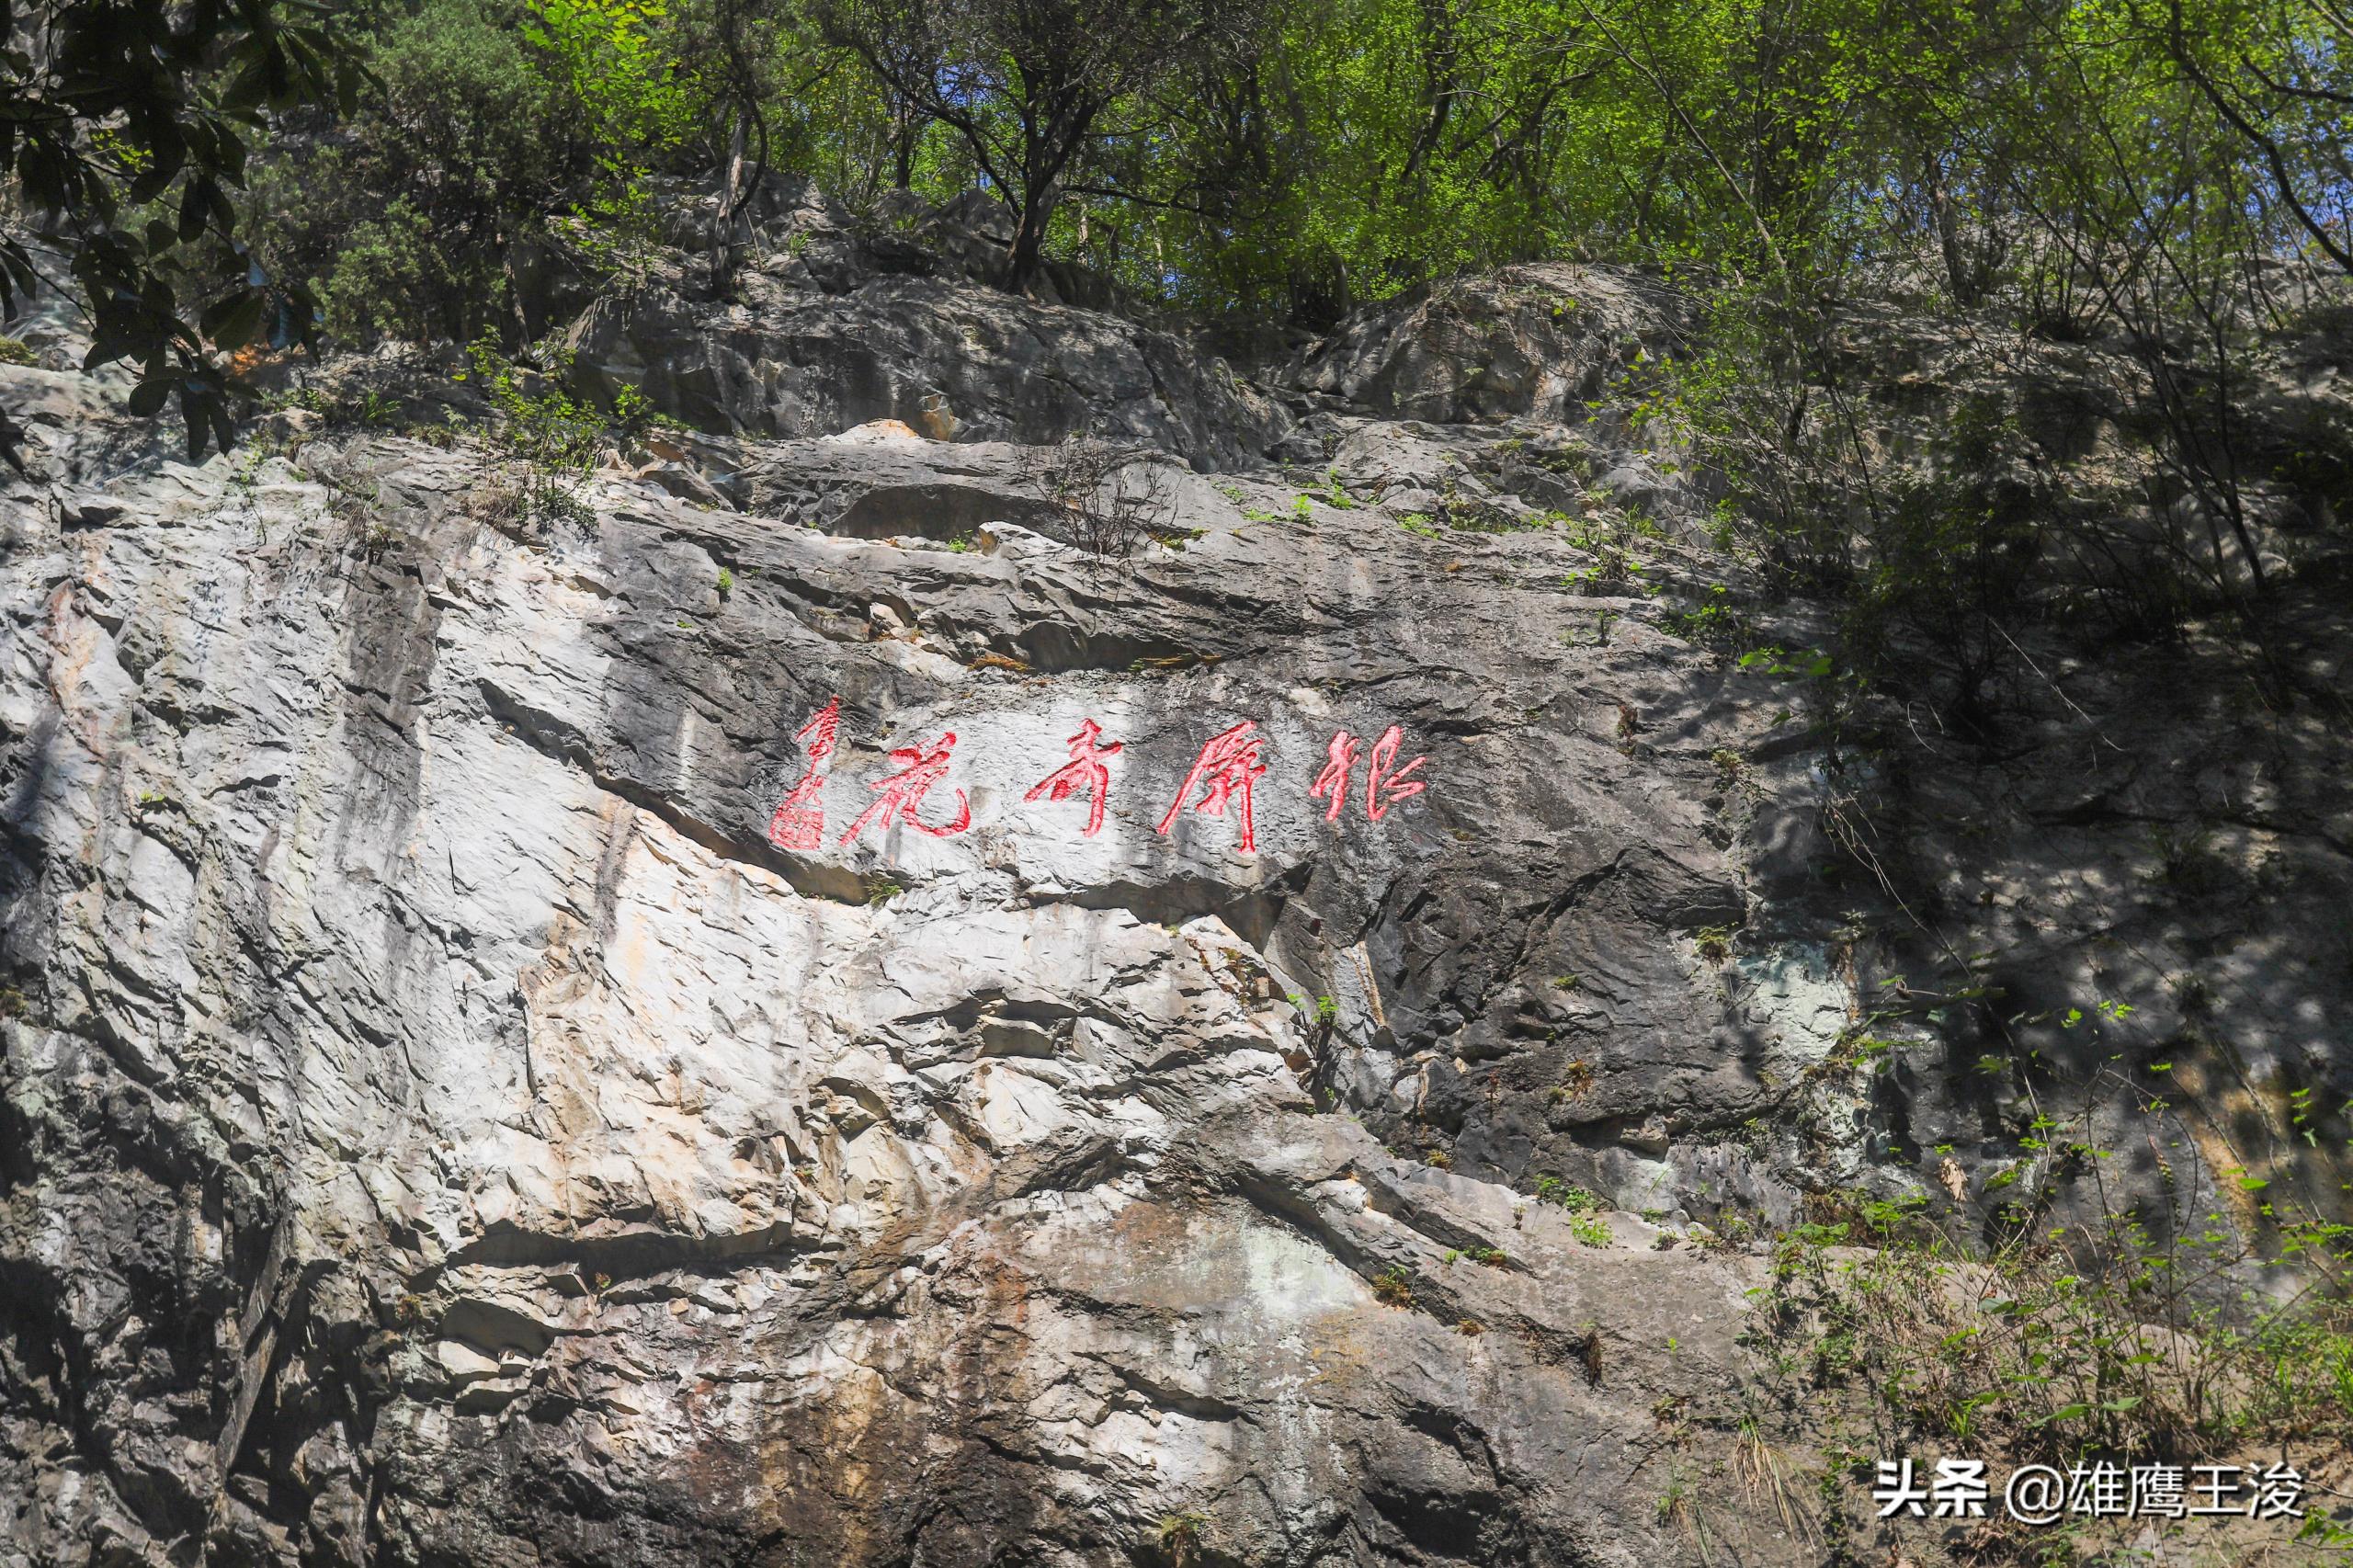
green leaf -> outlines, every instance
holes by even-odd
[[[128,411],[135,418],[151,418],[160,412],[174,388],[174,379],[166,378],[142,380],[128,397]]]
[[[206,224],[207,206],[204,195],[205,180],[190,179],[184,188],[178,214],[177,237],[181,243],[192,242],[202,234]]]
[[[260,325],[270,296],[266,289],[254,287],[241,290],[218,301],[205,312],[201,324],[203,334],[222,348],[238,348],[252,340]]]

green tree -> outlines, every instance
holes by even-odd
[[[524,37],[529,17],[517,0],[417,0],[355,22],[374,79],[337,125],[308,117],[256,163],[255,246],[279,273],[316,279],[328,336],[349,344],[390,337],[469,342],[489,324],[506,332],[517,312],[506,283],[510,270],[572,200],[588,196],[596,173],[593,149],[559,64]]]
[[[260,336],[278,345],[309,338],[315,312],[307,289],[272,280],[254,261],[190,323],[188,291],[207,274],[188,265],[195,247],[209,239],[244,257],[237,203],[252,142],[274,115],[305,105],[350,103],[362,74],[321,7],[300,0],[54,0],[20,10],[0,6],[0,184],[25,220],[0,230],[0,316],[40,286],[43,253],[63,257],[92,324],[91,366],[132,358],[142,367],[131,410],[152,416],[176,394],[193,458],[233,435],[229,380],[218,356]],[[21,469],[11,426],[0,425],[0,453]]]
[[[1187,61],[1232,47],[1254,31],[1261,15],[1256,0],[824,0],[817,12],[827,39],[856,52],[898,100],[952,130],[1016,220],[1005,283],[1017,291],[1033,283],[1042,265],[1044,244],[1068,177],[1091,165],[1108,142],[1144,132],[1154,116],[1142,108],[1149,94]]]
[[[647,179],[651,166],[688,142],[697,119],[696,85],[658,38],[669,16],[666,0],[526,0],[530,15],[524,37],[553,57],[566,84],[597,171],[593,190],[574,211],[574,232],[604,258],[643,252],[654,237],[654,217]]]
[[[2344,122],[2353,111],[2353,9],[2336,0],[2279,0],[2277,5],[2226,7],[2194,16],[2183,0],[2169,0],[2162,21],[2169,51],[2183,74],[2234,135],[2259,159],[2257,184],[2264,199],[2279,204],[2336,267],[2353,275],[2353,157],[2349,157]]]

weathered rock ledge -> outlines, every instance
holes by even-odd
[[[780,241],[740,312],[650,298],[579,318],[583,360],[730,437],[709,506],[619,470],[592,482],[584,522],[521,527],[484,451],[349,430],[186,466],[140,450],[97,383],[55,369],[0,370],[11,396],[40,399],[40,475],[0,490],[0,1562],[1549,1564],[1820,1561],[1819,1540],[1728,1492],[1699,1539],[1657,1502],[1669,1486],[1729,1475],[1761,1386],[1744,1327],[1765,1263],[1693,1220],[1788,1219],[1834,1189],[1927,1193],[1965,1218],[2013,1156],[2022,1086],[1970,1075],[1971,1010],[1881,1072],[1843,1048],[1917,939],[1828,838],[1844,784],[1777,684],[1676,636],[1657,597],[1597,572],[1597,537],[1638,541],[1654,580],[1709,580],[1672,465],[1583,414],[1648,309],[1638,283],[1530,271],[1499,279],[1466,347],[1406,311],[1358,324],[1293,369],[1293,410],[1176,343],[1079,310],[1007,301],[951,278],[801,278],[822,245]],[[1880,851],[1938,881],[2023,1014],[2101,986],[2143,995],[2154,1035],[2227,1020],[2245,1085],[2196,1085],[2116,1180],[2257,1166],[2282,1182],[2335,1180],[2334,1154],[2272,1138],[2266,1106],[2298,1082],[2343,1089],[2347,963],[2287,935],[2345,899],[2353,821],[2326,721],[2246,713],[2195,649],[2060,671],[2010,762],[1914,779],[1919,836]],[[1074,548],[1017,446],[1090,428],[1152,443],[1166,513],[1125,562]],[[2207,902],[2136,887],[2151,829],[2205,807],[2218,881]],[[1201,748],[1245,722],[1265,773],[1209,814]],[[1099,833],[1085,790],[1035,799],[1091,722],[1108,745]],[[931,791],[845,843],[887,777],[945,753]],[[772,820],[813,767],[821,834]],[[2311,678],[2343,679],[2343,639],[2310,633]],[[1603,1195],[1597,1217],[1538,1199],[1558,1181]],[[1826,1411],[1764,1417],[1804,1452]],[[2083,710],[2164,716],[2086,739]],[[835,748],[813,760],[809,721],[837,700]],[[933,414],[935,439],[848,426]],[[1478,347],[1501,322],[1525,363]]]

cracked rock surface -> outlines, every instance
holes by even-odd
[[[1768,1506],[1727,1503],[1700,1544],[1665,1517],[1670,1408],[1678,1474],[1725,1464],[1743,1411],[1749,1252],[1691,1245],[1690,1216],[1737,1207],[1783,1219],[1834,1183],[1927,1183],[1886,1136],[1889,1096],[1956,1127],[1990,1112],[1962,1080],[1876,1085],[1836,1049],[1860,1013],[1857,949],[1822,935],[1823,760],[1766,687],[1687,642],[1545,510],[1671,489],[1642,452],[1557,422],[1600,374],[1546,318],[1518,332],[1541,373],[1464,389],[1453,349],[1375,323],[1305,360],[1290,414],[1263,388],[1195,397],[1152,367],[1049,341],[1122,434],[1154,443],[1160,529],[1125,562],[1075,549],[1019,448],[1071,423],[1017,366],[957,396],[956,441],[858,421],[921,414],[897,393],[851,396],[829,360],[749,414],[722,374],[735,509],[610,471],[552,528],[518,526],[479,449],[352,433],[185,466],[142,448],[101,382],[54,369],[5,371],[47,407],[40,476],[0,492],[0,899],[6,940],[0,1039],[0,1562],[1512,1565],[1819,1561]],[[923,278],[827,292],[813,276],[795,302],[843,353],[908,356],[858,312],[1071,318],[1082,342],[1134,343],[1120,323]],[[686,363],[649,311],[574,335],[623,380]],[[1257,745],[1247,852],[1236,797],[1201,812],[1200,748],[1245,721]],[[2322,784],[2276,786],[2318,834],[2290,892],[2318,906],[2343,886]],[[1095,835],[1087,793],[1032,799],[1090,720],[1114,754]],[[944,751],[938,784],[844,843],[890,774]],[[777,806],[813,766],[822,835],[770,836]],[[2294,1042],[2342,1025],[2342,985],[2313,977]],[[1336,818],[1313,792],[1340,732],[1360,743]],[[1580,1217],[1534,1197],[1538,1177],[1579,1181],[1615,1207]],[[1368,809],[1369,750],[1393,724],[1391,791]],[[837,745],[813,763],[803,726],[837,699]],[[2183,1169],[2223,1157],[2180,1131]],[[1268,461],[1312,439],[1313,473]]]

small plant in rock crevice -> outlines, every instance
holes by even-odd
[[[1600,1197],[1586,1187],[1549,1175],[1540,1175],[1534,1179],[1532,1195],[1540,1202],[1557,1206],[1573,1214],[1590,1213],[1606,1206]]]
[[[1802,1488],[1800,1472],[1787,1455],[1764,1438],[1755,1417],[1744,1417],[1737,1427],[1733,1465],[1734,1477],[1751,1505],[1768,1504],[1784,1531],[1803,1551],[1819,1545],[1822,1533],[1813,1508]]]
[[[1336,1023],[1338,1013],[1338,1005],[1336,999],[1328,994],[1319,995],[1311,1000],[1302,994],[1294,993],[1288,998],[1295,1009],[1305,1015],[1311,1015],[1318,1025],[1328,1028]]]
[[[1654,1506],[1657,1523],[1689,1539],[1703,1563],[1712,1562],[1712,1538],[1696,1489],[1678,1470],[1671,1473],[1667,1485]]]
[[[1591,1091],[1596,1082],[1596,1072],[1591,1063],[1582,1057],[1571,1061],[1563,1067],[1561,1080],[1551,1087],[1548,1093],[1548,1102],[1556,1106],[1565,1104],[1579,1098]]]
[[[1199,1510],[1187,1510],[1165,1516],[1157,1523],[1154,1540],[1174,1568],[1189,1568],[1199,1561],[1204,1532],[1211,1522],[1208,1514]]]
[[[2224,890],[2230,880],[2228,862],[2216,851],[2212,829],[2195,824],[2185,826],[2162,824],[2151,830],[2149,843],[2158,860],[2157,874],[2160,882],[2184,899],[2204,899]]]
[[[1736,608],[1725,585],[1713,584],[1689,608],[1669,608],[1661,617],[1661,630],[1684,641],[1723,655],[1745,652],[1754,642],[1754,632],[1748,621]]]

